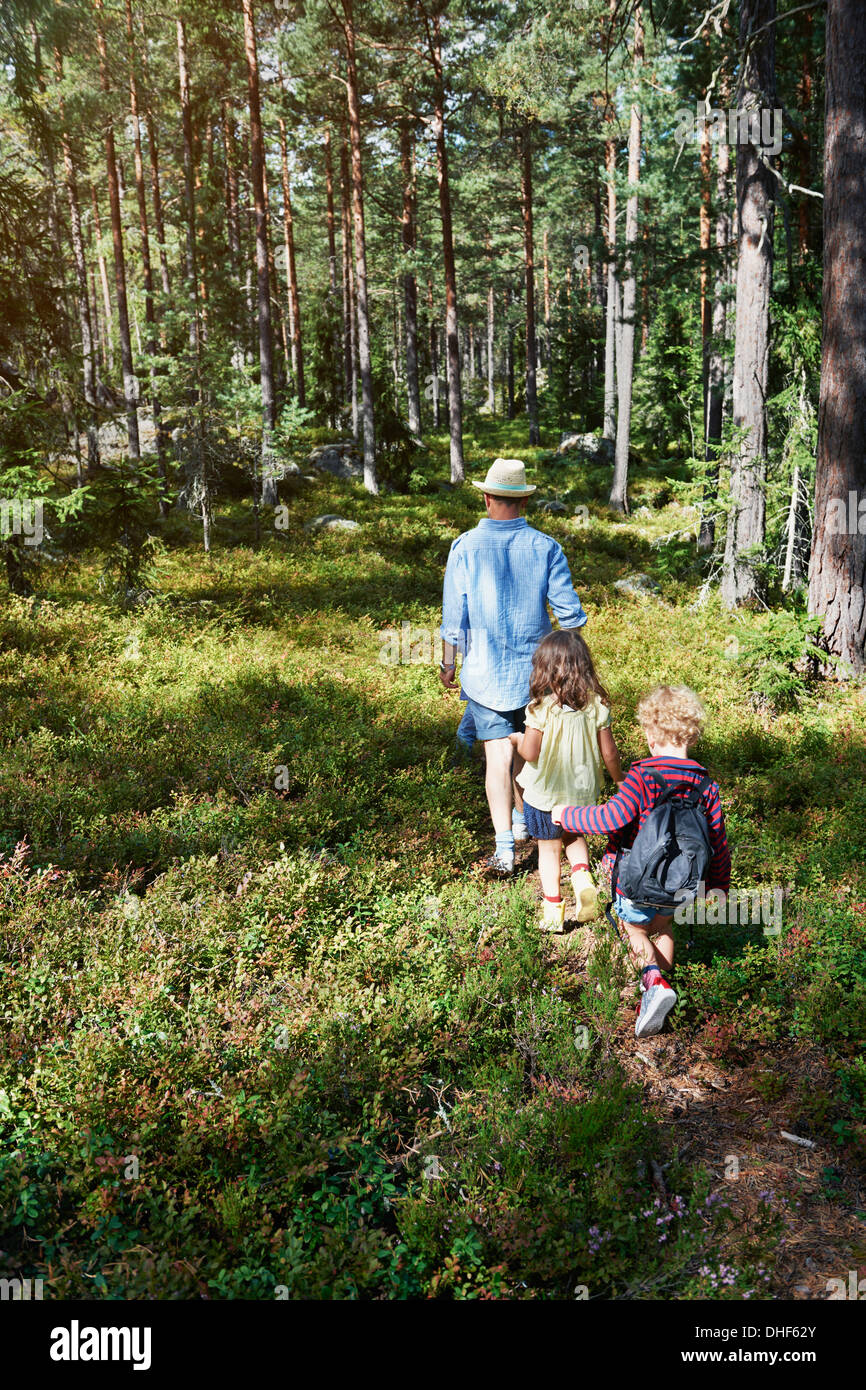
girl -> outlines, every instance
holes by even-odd
[[[610,728],[610,699],[596,673],[588,647],[576,629],[554,631],[542,640],[534,655],[524,733],[510,735],[516,752],[526,761],[516,780],[524,792],[524,815],[528,831],[538,842],[539,870],[544,898],[541,929],[559,932],[564,926],[565,906],[560,890],[561,857],[563,844],[569,861],[579,923],[591,920],[597,915],[597,891],[589,871],[587,843],[582,835],[565,832],[551,820],[550,811],[559,804],[592,805],[597,801],[602,779],[602,762],[617,785],[623,778],[620,756]]]

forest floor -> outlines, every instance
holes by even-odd
[[[863,688],[816,681],[779,712],[758,698],[731,638],[769,637],[768,614],[724,614],[695,555],[693,497],[672,464],[640,467],[628,520],[606,510],[606,467],[521,447],[521,423],[480,425],[467,442],[470,476],[482,476],[495,453],[523,456],[559,513],[529,513],[566,548],[626,763],[644,754],[633,714],[640,694],[662,678],[691,684],[710,711],[698,754],[720,783],[738,888],[782,893],[779,935],[756,924],[678,929],[677,1007],[658,1039],[634,1040],[634,982],[604,921],[552,941],[536,930],[538,889],[530,850],[512,882],[489,882],[479,868],[491,841],[478,769],[451,766],[459,708],[436,678],[440,584],[450,543],[479,516],[475,490],[448,488],[446,441],[438,440],[411,493],[372,496],[325,475],[285,483],[289,519],[253,548],[251,508],[241,497],[219,504],[211,557],[202,555],[195,519],[178,513],[152,526],[161,543],[136,603],[117,602],[106,583],[97,528],[84,548],[45,564],[34,599],[8,599],[0,616],[0,1032],[0,1210],[0,1275],[42,1276],[52,1297],[822,1299],[866,1264],[863,1187],[866,1158],[866,729]],[[639,571],[659,586],[644,599],[616,591],[613,581]],[[331,512],[358,521],[357,531],[306,531],[311,519]]]

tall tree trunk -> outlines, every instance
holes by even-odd
[[[760,586],[755,561],[765,538],[765,481],[767,438],[766,403],[769,361],[769,310],[772,286],[774,179],[752,141],[743,144],[741,131],[737,159],[737,199],[739,231],[732,421],[740,441],[731,468],[731,509],[728,521],[721,591],[724,604],[729,608],[758,599]],[[756,29],[763,31],[754,37],[742,72],[738,102],[739,112],[759,112],[774,107],[775,0],[741,0],[740,39],[744,47]]]
[[[797,16],[801,37],[801,75],[797,93],[797,104],[801,119],[802,127],[798,144],[798,170],[800,187],[810,188],[812,178],[809,124],[813,102],[813,61],[812,48],[813,14],[806,9]],[[811,253],[811,224],[810,217],[811,199],[801,195],[797,212],[799,257],[801,262]]]
[[[357,329],[358,355],[361,384],[361,413],[363,433],[364,487],[375,495],[379,491],[376,470],[376,455],[370,324],[368,298],[365,221],[364,217],[361,124],[356,62],[353,0],[341,0],[344,20],[343,27],[346,49],[347,92],[351,157],[352,212],[355,253],[355,289],[357,304]]]
[[[294,313],[290,292],[287,299],[288,317],[288,331],[286,324],[286,316],[282,313],[274,249],[274,238],[271,229],[270,206],[270,194],[266,159],[263,157],[262,176],[264,197],[266,234],[268,253],[268,278],[270,295],[271,333],[272,346],[277,341],[282,343],[286,380],[294,378],[290,345],[294,340]],[[277,389],[277,371],[274,365],[274,395],[276,403]]]
[[[284,224],[284,240],[289,288],[289,300],[291,308],[290,320],[292,329],[292,341],[291,352],[293,372],[295,379],[298,406],[305,407],[304,361],[297,271],[295,251],[294,230],[285,121],[281,116],[279,121]]]
[[[255,217],[255,236],[257,283],[257,309],[260,379],[262,406],[262,505],[276,507],[278,499],[274,470],[272,438],[275,421],[275,402],[266,201],[264,183],[264,151],[261,120],[257,50],[253,0],[242,0],[243,7],[245,51],[248,85],[251,178]]]
[[[357,351],[357,314],[352,256],[352,241],[350,199],[350,179],[348,150],[344,142],[341,149],[341,218],[343,269],[344,364],[345,372],[346,400],[350,401],[353,439],[358,443],[359,429]]]
[[[242,273],[243,259],[241,245],[238,175],[234,117],[228,99],[221,100],[221,115],[224,169],[223,174],[223,184],[227,240],[233,280],[239,284]],[[235,332],[232,365],[237,370],[242,370],[244,362],[243,336],[238,330],[236,319],[233,324]]]
[[[702,126],[700,147],[701,196],[699,220],[700,249],[701,253],[700,270],[700,309],[702,360],[703,436],[707,438],[709,407],[708,390],[712,324],[712,308],[708,292],[709,280],[709,263],[711,239],[711,142],[708,122],[705,118]]]
[[[524,240],[525,295],[526,399],[526,410],[529,422],[529,446],[538,446],[540,442],[537,393],[537,349],[536,338],[533,223],[532,160],[531,127],[528,122],[523,128],[521,136],[522,173],[521,182],[521,203]]]
[[[161,290],[167,301],[170,296],[170,281],[160,180],[159,163],[159,153],[155,127],[150,104],[147,59],[147,40],[143,16],[139,13],[139,27],[141,38],[138,51],[141,58],[145,92],[145,120],[148,143],[151,187],[154,215],[154,224],[157,237],[160,266]]]
[[[606,242],[607,264],[607,287],[605,329],[603,438],[612,442],[616,439],[617,387],[616,380],[616,316],[617,294],[616,237],[617,196],[615,179],[616,169],[616,142],[613,133],[616,118],[609,91],[605,90],[605,118],[611,132],[605,142],[605,164],[607,203],[607,227]],[[610,0],[610,21],[612,27],[616,12],[616,0]]]
[[[491,415],[495,414],[495,386],[494,371],[495,365],[494,358],[495,336],[495,311],[494,288],[492,283],[488,286],[487,303],[487,394],[486,408]]]
[[[206,200],[205,179],[209,174],[212,166],[213,148],[213,122],[208,118],[204,153],[201,147],[201,140],[197,141],[193,165],[195,173],[195,191],[197,199],[196,233],[200,253],[197,257],[197,264],[199,272],[200,334],[202,344],[207,344],[209,332],[209,317],[208,313],[209,297],[207,267],[207,257],[205,243],[205,216]]]
[[[100,321],[96,281],[96,277],[92,266],[88,266],[88,272],[90,292],[89,301],[91,308],[91,319],[94,341],[94,349],[97,350],[104,370],[107,374],[108,368],[105,337]],[[96,363],[94,363],[95,374],[99,375]],[[88,250],[91,245],[88,241]]]
[[[827,0],[825,97],[823,337],[815,501],[815,527],[810,567],[809,610],[824,619],[823,636],[827,649],[857,676],[866,670],[866,405],[866,182],[862,176],[866,163],[866,10],[858,0]]]
[[[712,316],[712,327],[707,378],[707,401],[705,447],[706,468],[698,546],[699,551],[709,551],[715,543],[715,519],[712,513],[716,503],[718,484],[718,459],[722,434],[725,381],[725,363],[724,348],[727,313],[727,289],[729,281],[729,246],[731,234],[729,203],[729,147],[727,141],[721,139],[718,143],[717,160],[715,244],[717,265]]]
[[[543,285],[544,307],[544,343],[547,363],[549,367],[551,356],[551,286],[549,261],[548,228],[545,227],[543,235]]]
[[[91,193],[95,247],[103,301],[104,329],[102,340],[104,351],[104,361],[110,376],[114,371],[113,332],[113,312],[106,261],[101,248],[102,238],[102,230],[98,199],[95,185],[91,182]]]
[[[403,277],[405,320],[405,352],[409,431],[416,436],[421,435],[421,416],[418,359],[417,320],[417,285],[414,269],[406,268]],[[403,250],[408,260],[413,256],[416,246],[416,198],[414,144],[413,132],[408,122],[402,122],[400,133],[401,167],[403,192],[401,225]]]
[[[638,185],[640,170],[642,118],[639,93],[637,89],[631,106],[628,162],[628,197],[626,210],[625,257],[622,297],[621,351],[618,366],[618,407],[614,470],[609,503],[613,510],[628,513],[628,470],[632,399],[636,305],[637,301],[634,250],[638,234]],[[637,4],[634,11],[634,34],[633,53],[634,79],[637,88],[644,56],[644,36],[641,5]]]
[[[333,360],[331,373],[333,382],[332,407],[331,411],[332,425],[336,428],[339,406],[339,394],[338,385],[341,353],[340,348],[339,312],[337,304],[337,264],[332,140],[330,128],[326,127],[324,137],[326,185],[326,216],[328,243],[329,289],[329,304],[333,328],[332,349]]]
[[[184,21],[178,16],[177,27],[179,86],[182,122],[184,188],[186,211],[186,276],[189,307],[189,323],[188,327],[191,379],[189,388],[190,424],[187,434],[193,445],[198,497],[202,508],[203,546],[206,553],[210,552],[211,530],[210,492],[204,434],[204,410],[196,253],[197,247],[193,127],[191,109],[190,81]]]
[[[128,308],[120,194],[119,190],[113,124],[110,113],[106,111],[105,147],[114,258],[118,327],[128,434],[128,454],[133,463],[141,460],[137,410],[138,386],[134,371]],[[97,37],[101,87],[107,106],[110,95],[106,46],[102,18],[104,0],[94,0],[97,16]]]
[[[443,70],[440,15],[436,12],[431,20],[425,17],[433,74],[433,129],[436,147],[436,161],[442,235],[446,301],[446,350],[449,398],[450,463],[452,484],[462,483],[465,478],[462,431],[462,400],[458,324],[456,272],[446,140],[444,75]]]
[[[94,474],[99,464],[98,425],[96,410],[96,380],[93,333],[91,320],[87,278],[87,268],[82,231],[76,172],[70,137],[66,126],[64,102],[62,96],[59,101],[60,135],[64,166],[71,237],[76,275],[77,303],[82,354],[84,399],[89,411],[87,419],[88,474]],[[55,48],[55,72],[58,85],[62,80],[63,74],[61,53]]]
[[[439,359],[438,344],[439,332],[434,309],[434,299],[432,278],[428,278],[429,333],[431,376],[431,398],[434,429],[438,431],[441,426],[441,404],[439,370]]]
[[[141,124],[133,24],[132,0],[125,0],[126,28],[129,70],[130,112],[133,131],[134,169],[139,218],[140,250],[145,296],[145,319],[147,327],[146,347],[150,360],[151,405],[156,442],[160,485],[159,507],[161,515],[166,516],[168,512],[168,478],[167,465],[168,443],[162,422],[158,386],[156,356],[158,352],[149,233],[141,139]]]
[[[510,313],[512,301],[512,290],[506,287],[505,294],[506,328],[506,382],[506,415],[509,420],[514,419],[515,409],[514,349],[514,330]]]

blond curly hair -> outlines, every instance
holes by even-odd
[[[695,693],[689,687],[663,685],[655,688],[641,699],[637,707],[637,719],[649,742],[690,747],[698,741],[706,719],[706,710]]]

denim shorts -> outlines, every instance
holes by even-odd
[[[506,738],[513,732],[523,733],[525,726],[525,707],[510,711],[502,712],[488,708],[467,697],[466,700],[467,714],[471,714],[475,727],[475,736],[478,741],[488,741],[496,739]]]
[[[659,913],[673,919],[675,908],[658,908],[650,904],[636,903],[617,892],[616,895],[615,910],[621,921],[633,925],[647,925],[652,922],[655,916]]]
[[[562,838],[563,834],[562,827],[553,822],[549,812],[540,810],[532,806],[524,799],[524,818],[529,835],[536,840],[556,840]]]

